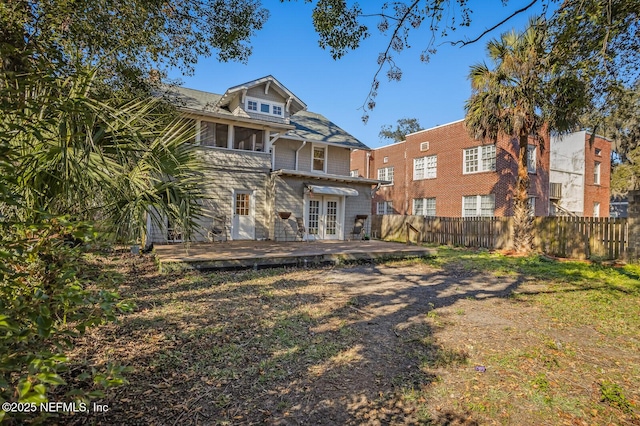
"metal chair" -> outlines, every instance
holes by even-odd
[[[302,217],[298,217],[296,218],[297,228],[296,237],[298,237],[298,236],[303,240],[305,239],[306,233],[306,229],[304,225],[304,221]],[[308,237],[307,240],[308,242]]]
[[[354,223],[354,226],[351,233],[352,237],[352,239],[356,239],[356,235],[359,240],[363,240],[364,239],[365,229],[365,225],[366,217],[357,216]]]
[[[218,215],[213,218],[213,224],[209,231],[207,236],[210,242],[215,242],[217,238],[220,242],[224,241],[222,239],[223,237],[225,242],[228,241],[227,228],[226,216],[222,215]]]

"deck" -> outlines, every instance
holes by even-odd
[[[327,264],[338,264],[352,261],[365,260],[371,261],[435,256],[435,249],[426,247],[374,240],[367,241],[325,241],[303,242],[245,241],[236,241],[192,244],[187,247],[181,244],[163,245],[155,245],[154,251],[162,272],[187,269],[207,270],[260,268],[286,266],[311,266]]]

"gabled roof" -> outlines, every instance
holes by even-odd
[[[284,137],[291,138],[313,142],[319,142],[337,145],[357,149],[363,149],[368,150],[369,148],[350,134],[325,117],[316,113],[305,111],[301,111],[290,117],[291,124],[295,126],[295,130],[289,130]]]
[[[274,90],[280,94],[284,98],[291,101],[290,106],[291,115],[301,110],[305,110],[307,105],[276,79],[271,75],[269,75],[255,80],[231,87],[223,94],[218,102],[217,106],[225,106],[236,96],[249,89],[263,84],[267,84],[268,90]]]
[[[255,118],[237,116],[224,107],[225,103],[223,98],[231,93],[239,93],[247,88],[267,82],[271,82],[270,88],[292,96],[292,104],[299,103],[296,107],[303,106],[306,110],[306,105],[295,96],[272,76],[268,76],[230,88],[222,95],[176,86],[167,87],[163,89],[162,95],[179,108],[185,111],[203,115],[243,121],[248,120],[255,121]],[[290,125],[295,128],[287,131],[282,137],[292,139],[323,143],[349,148],[369,150],[367,146],[321,114],[310,112],[303,109],[299,109],[289,117]],[[280,127],[291,129],[289,125],[280,124]]]
[[[176,86],[168,86],[163,88],[162,95],[164,97],[175,106],[179,108],[196,112],[213,112],[225,114],[226,113],[233,118],[233,114],[227,110],[218,107],[217,105],[221,98],[221,95],[216,94],[193,89]]]

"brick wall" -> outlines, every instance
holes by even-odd
[[[584,208],[583,215],[587,217],[594,217],[594,203],[600,203],[599,217],[609,217],[611,164],[611,144],[608,140],[596,136],[591,141],[591,135],[586,133],[584,146],[585,152],[584,203]],[[595,166],[595,162],[600,162],[600,184],[595,184],[594,176]],[[596,155],[596,150],[600,150],[600,155]]]
[[[370,177],[377,178],[377,169],[384,167],[394,167],[394,185],[380,187],[373,200],[372,212],[375,212],[375,202],[389,200],[393,202],[394,210],[399,214],[413,214],[412,200],[416,198],[436,198],[436,216],[457,217],[462,215],[462,198],[466,196],[495,194],[495,216],[512,216],[512,193],[517,175],[518,139],[500,138],[496,145],[496,171],[463,174],[464,149],[482,145],[491,145],[473,139],[468,134],[463,121],[459,121],[408,135],[406,141],[376,149],[371,153],[372,159]],[[548,215],[549,201],[549,140],[548,135],[539,146],[536,157],[537,164],[536,173],[530,175],[531,182],[529,194],[536,197],[536,216]],[[414,180],[413,171],[414,158],[437,155],[437,176],[432,179]],[[366,162],[364,153],[355,152],[352,156],[351,169],[365,167]],[[422,142],[429,142],[428,150],[421,151]],[[537,144],[532,137],[529,144]]]

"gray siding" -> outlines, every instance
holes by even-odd
[[[298,167],[298,171],[309,172],[311,171],[311,163],[312,143],[308,143],[300,150],[298,160],[299,162]]]
[[[286,103],[286,99],[280,95],[277,91],[273,90],[272,86],[267,94],[264,93],[264,89],[266,84],[262,84],[251,88],[247,92],[247,96],[251,97],[279,103]]]
[[[333,146],[328,146],[328,154],[327,173],[337,175],[341,175],[348,176],[350,172],[350,149],[346,148],[342,148]]]
[[[371,225],[371,185],[365,184],[353,184],[349,186],[358,191],[359,195],[356,197],[346,197],[345,214],[345,226],[346,238],[349,239],[354,226],[357,215],[368,215],[368,218],[365,222],[365,234],[370,235]]]
[[[206,241],[208,229],[213,225],[213,216],[225,215],[230,231],[233,201],[233,189],[253,191],[255,207],[255,239],[264,239],[269,238],[269,227],[270,219],[267,195],[270,166],[270,154],[243,151],[239,152],[213,148],[202,148],[201,151],[207,167],[204,173],[203,186],[207,198],[202,201],[207,216],[198,221],[202,228],[193,237],[193,241]],[[166,243],[166,229],[158,229],[157,224],[152,224],[152,229],[150,237],[152,243]]]
[[[353,188],[357,190],[359,195],[355,197],[344,197],[344,209],[345,213],[344,226],[345,240],[350,238],[357,215],[370,215],[366,223],[366,233],[370,234],[371,185],[365,184],[352,185],[352,184],[329,183],[325,181],[306,178],[292,177],[274,177],[274,188],[275,196],[273,220],[270,233],[272,239],[281,240],[285,237],[289,239],[295,238],[296,227],[296,217],[303,217],[304,211],[304,197],[305,183],[311,183],[319,185],[329,185],[339,187]],[[279,219],[278,212],[292,212],[288,220]]]
[[[283,169],[294,170],[295,168],[295,153],[298,148],[302,145],[302,142],[298,141],[284,139],[280,139],[275,142],[275,170]]]

